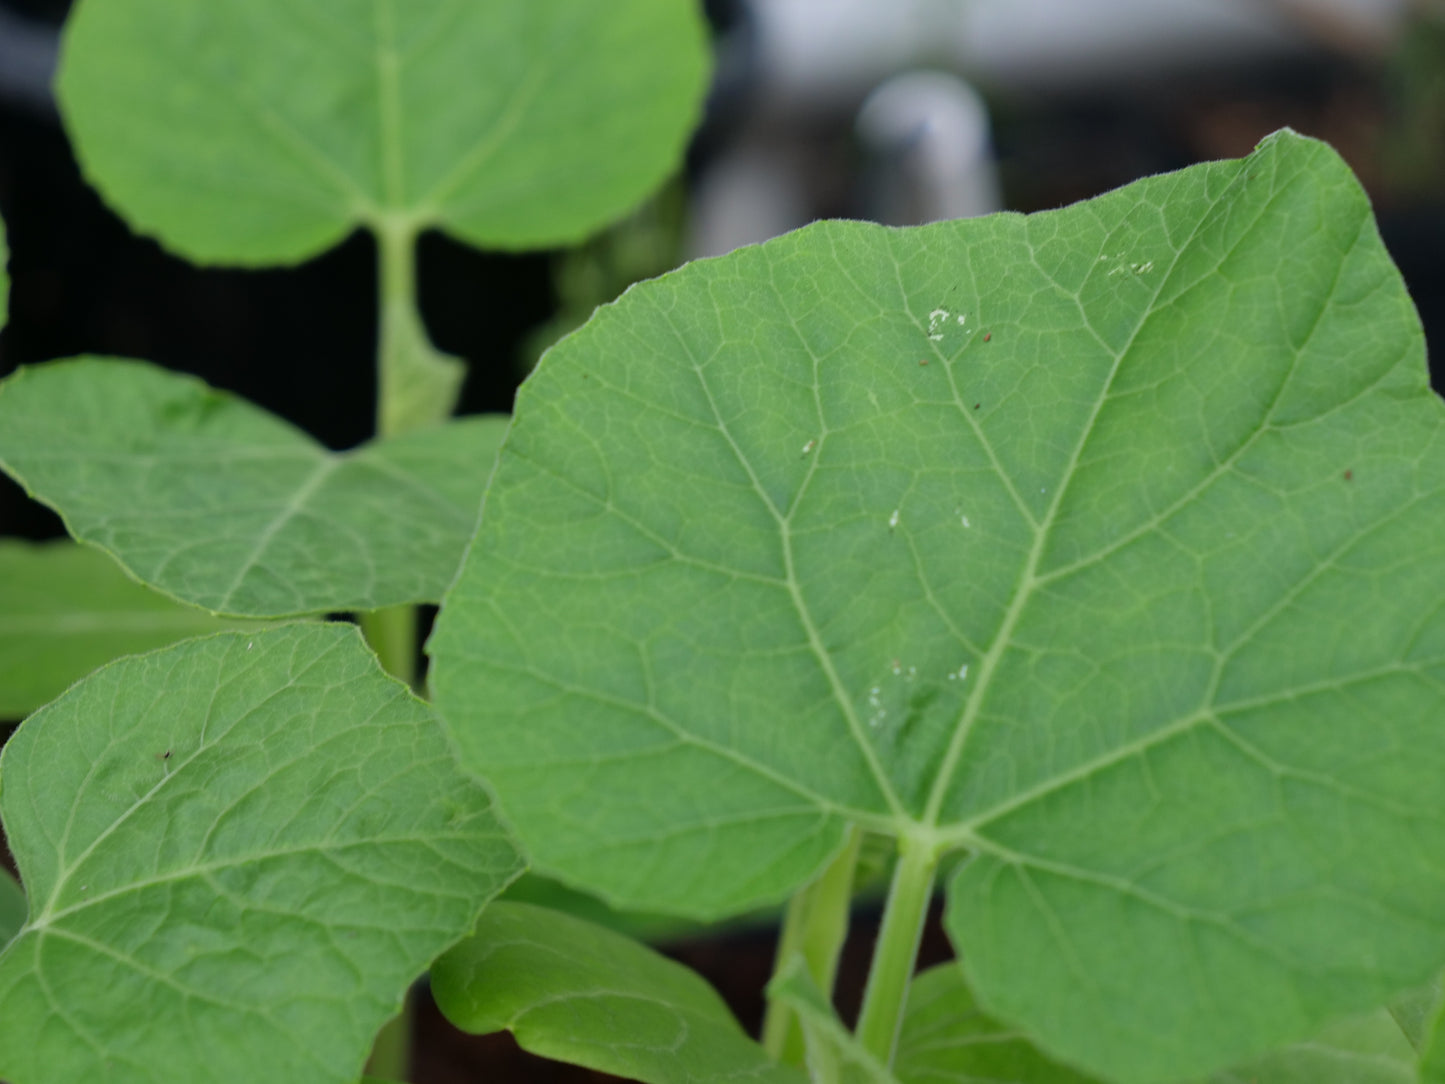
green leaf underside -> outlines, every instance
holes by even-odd
[[[178,599],[217,613],[246,616],[279,616],[377,608],[438,600],[460,563],[507,419],[500,416],[466,418],[335,454],[273,415],[191,378],[139,362],[80,358],[21,369],[0,385],[0,464],[35,497],[60,512],[73,536],[110,552],[135,578]]]
[[[14,1084],[89,1082],[355,1081],[378,1027],[397,1012],[407,986],[437,954],[467,932],[481,906],[515,875],[519,862],[483,791],[458,771],[429,709],[381,672],[352,626],[293,625],[195,640],[101,669],[22,725],[0,756],[0,815],[31,900],[29,922],[0,956],[0,1077]]]
[[[740,1080],[803,1084],[798,1071],[771,1064],[762,1048],[747,1037],[715,991],[699,975],[622,935],[573,916],[527,904],[498,901],[484,911],[474,935],[441,957],[433,967],[431,984],[438,1006],[456,1026],[478,1035],[508,1029],[522,1048],[538,1055],[653,1084],[680,1084]]]
[[[925,971],[913,981],[894,1071],[903,1084],[1098,1084],[1098,1080],[1052,1061],[1037,1050],[1024,1035],[990,1018],[976,1006],[958,966],[949,963]],[[1379,1009],[1367,1015],[1334,1021],[1312,1038],[1210,1076],[1206,1084],[1410,1084],[1414,1079],[1414,1051],[1387,1010]]]
[[[299,260],[328,248],[358,224],[400,217],[420,227],[436,226],[471,244],[526,248],[576,240],[634,205],[672,169],[699,112],[707,67],[704,29],[691,0],[487,0],[343,0],[299,5],[286,0],[214,0],[178,11],[170,0],[82,0],[68,25],[57,89],[69,131],[87,175],[134,226],[198,262],[257,263]]]
[[[232,628],[238,624],[177,603],[129,578],[106,553],[65,540],[40,544],[0,538],[0,718],[18,719],[47,703],[92,670],[123,655],[141,653],[182,639]]]
[[[800,954],[783,966],[768,987],[768,998],[786,1004],[798,1016],[805,1038],[810,1079],[837,1084],[899,1084],[899,1080],[858,1042],[839,1018],[833,1006],[812,979]]]
[[[952,880],[947,921],[981,1005],[1066,1061],[1127,1082],[1178,1079],[1231,1065],[1424,981],[1445,959],[1442,685],[1445,465],[1440,406],[1428,390],[1420,326],[1351,174],[1329,148],[1285,131],[1243,160],[1197,166],[1054,212],[895,229],[830,222],[638,286],[550,353],[522,392],[469,558],[446,601],[433,643],[435,699],[469,766],[487,776],[536,866],[629,905],[715,915],[789,893],[821,867],[848,824],[974,853]]]

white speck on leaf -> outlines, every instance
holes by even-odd
[[[964,663],[957,672],[951,672],[946,676],[950,681],[955,680],[962,681],[966,680],[968,669],[968,664]]]
[[[900,509],[894,509],[889,519],[888,524],[890,531],[896,528],[900,520]]]
[[[959,326],[964,326],[966,321],[966,314],[961,313],[956,316],[956,321]]]
[[[969,528],[971,527],[971,523],[967,515],[961,515],[960,518],[962,527]]]
[[[816,439],[811,439],[803,446],[801,454],[803,456],[807,456],[814,448],[817,442]]]
[[[934,334],[929,336],[930,341],[941,341],[943,337],[941,334]]]

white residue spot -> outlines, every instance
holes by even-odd
[[[907,671],[907,680],[912,681],[916,676],[917,672],[916,667],[910,666]]]
[[[902,674],[902,667],[900,661],[897,659],[892,659],[891,666],[892,673],[896,676]]]
[[[867,724],[871,727],[877,727],[886,715],[886,710],[883,706],[880,697],[880,687],[875,685],[869,691],[868,705],[870,709],[870,717]]]
[[[966,314],[961,313],[956,316],[956,321],[959,326],[964,326],[966,322]]]
[[[951,681],[955,680],[962,681],[966,680],[969,668],[968,664],[964,663],[957,672],[951,672],[947,675],[947,679]]]
[[[1135,263],[1130,265],[1130,269],[1137,274],[1141,274],[1146,273],[1152,270],[1154,266],[1153,261],[1148,261],[1141,263]]]
[[[892,512],[888,522],[889,529],[892,530],[896,528],[900,520],[900,510],[895,508]]]
[[[961,525],[966,528],[971,528],[971,523],[967,515],[961,515],[960,517]]]
[[[248,641],[246,650],[251,650],[254,645],[253,641]]]
[[[929,329],[930,333],[938,331],[940,325],[949,318],[950,314],[947,310],[939,308],[931,311],[929,315]]]
[[[929,336],[930,341],[941,341],[944,337],[940,334],[933,334]]]
[[[803,456],[807,456],[815,447],[817,442],[816,439],[811,439],[803,446],[801,454]]]

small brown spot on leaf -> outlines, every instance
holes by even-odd
[[[1353,473],[1351,469],[1345,469],[1343,476],[1345,481],[1351,481],[1353,478]]]
[[[987,342],[991,340],[991,332],[986,332],[982,337],[984,342]]]

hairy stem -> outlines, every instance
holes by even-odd
[[[937,848],[904,839],[900,840],[900,848],[871,965],[856,1033],[861,1045],[885,1065],[891,1065],[910,983],[913,975],[923,924],[931,897],[938,860]]]
[[[851,829],[842,849],[817,879],[794,895],[785,914],[774,966],[774,976],[795,955],[802,954],[810,976],[821,991],[830,996],[834,985],[839,957],[847,932],[854,877],[863,833],[856,827]],[[779,1002],[769,1001],[764,1020],[762,1040],[767,1052],[778,1061],[802,1067],[806,1059],[803,1033],[793,1011]]]

